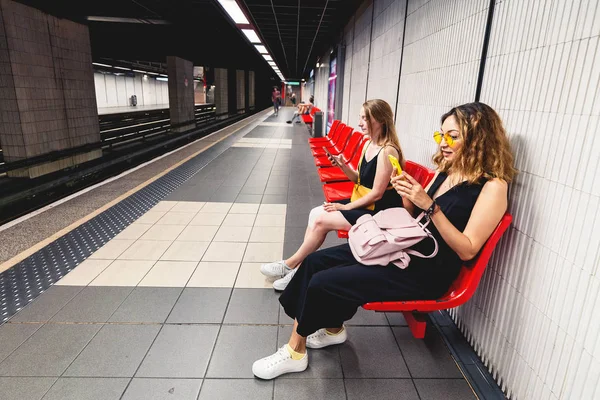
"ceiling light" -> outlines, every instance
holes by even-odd
[[[132,70],[132,71],[144,74],[146,74],[146,71],[139,70],[133,69]]]
[[[263,54],[263,58],[265,58],[265,60],[270,61],[272,61],[272,57],[271,56],[267,54]]]
[[[268,64],[274,67],[276,66],[276,65],[274,61],[268,61]]]
[[[166,81],[164,82],[168,81],[168,78],[160,76],[156,78],[156,80],[161,81]]]
[[[112,66],[110,65],[98,63],[92,63],[93,65],[102,67],[106,67],[111,68]]]
[[[117,66],[113,66],[113,68],[119,69],[122,70],[126,70],[130,71],[131,70],[130,68],[126,68]]]
[[[251,43],[258,43],[260,44],[261,42],[258,36],[254,30],[252,29],[242,29],[242,31]]]
[[[268,54],[268,52],[265,46],[261,45],[255,45],[256,49],[260,52],[258,53],[264,54]]]
[[[249,24],[249,23],[243,12],[239,6],[236,0],[217,0],[225,10],[232,20],[237,24]]]

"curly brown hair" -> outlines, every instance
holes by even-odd
[[[383,147],[390,145],[398,151],[399,157],[399,162],[403,168],[405,164],[405,160],[398,138],[394,123],[394,115],[390,105],[385,100],[379,99],[374,99],[368,100],[363,104],[368,127],[370,133],[372,128],[371,119],[372,118],[383,125],[383,130],[378,143],[375,144]]]
[[[510,149],[510,144],[501,120],[495,110],[482,102],[472,102],[455,107],[441,117],[442,125],[449,116],[454,116],[458,122],[460,129],[460,136],[463,141],[462,147],[457,151],[455,160],[450,163],[445,160],[440,149],[433,157],[433,161],[438,168],[440,172],[455,172],[461,175],[471,184],[483,179],[487,180],[497,178],[510,182],[517,173],[513,163],[513,156]]]

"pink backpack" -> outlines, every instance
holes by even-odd
[[[438,253],[438,243],[426,226],[430,223],[428,218],[425,224],[420,223],[426,213],[421,213],[415,220],[405,208],[390,208],[379,212],[372,216],[368,214],[361,216],[349,232],[349,245],[356,260],[365,265],[387,265],[392,262],[401,269],[408,267],[410,260],[409,254],[424,258],[432,258]],[[408,248],[427,237],[433,239],[436,247],[429,257]]]

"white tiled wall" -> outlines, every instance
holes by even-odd
[[[373,25],[371,45],[371,52],[368,79],[367,99],[379,98],[388,102],[394,110],[396,103],[398,88],[393,83],[398,81],[402,51],[402,42],[406,5],[406,0],[374,0],[374,6]]]
[[[111,107],[121,107],[130,105],[130,97],[135,94],[137,97],[137,105],[165,105],[166,108],[169,104],[168,87],[168,82],[164,81],[159,81],[149,75],[145,80],[142,74],[135,73],[133,77],[129,76],[99,73],[95,71],[94,76],[95,89],[98,108]]]
[[[358,115],[361,107],[367,98],[367,85],[369,58],[371,47],[371,24],[373,16],[373,5],[372,1],[366,1],[359,9],[354,17],[354,38],[352,48],[352,60],[350,93],[350,97],[348,102],[349,112],[349,124],[355,126],[358,120]]]
[[[409,9],[406,25],[405,39],[396,121],[397,130],[404,153],[410,159],[431,167],[431,156],[435,150],[435,143],[432,139],[433,131],[440,127],[439,117],[453,106],[474,100],[487,14],[487,0],[452,2],[440,0],[431,0],[416,9],[409,0]]]
[[[502,382],[509,397],[517,399],[600,399],[600,280],[598,276],[600,237],[600,191],[597,178],[600,161],[597,134],[600,114],[598,46],[600,30],[600,14],[598,1],[542,1],[535,5],[513,0],[505,0],[496,4],[481,99],[499,112],[509,133],[520,172],[510,192],[510,210],[514,217],[513,228],[488,267],[480,288],[471,301],[454,313],[480,355]]]
[[[587,0],[542,0],[534,2],[498,0],[496,4],[481,96],[481,100],[499,111],[509,135],[520,173],[510,187],[509,211],[514,215],[514,223],[498,246],[475,295],[466,305],[451,311],[451,315],[510,399],[600,399],[600,183],[598,145],[600,110],[600,2]],[[453,106],[474,101],[489,4],[488,0],[449,1],[445,0],[408,0],[408,6],[399,91],[395,93],[388,88],[397,88],[397,71],[381,72],[399,49],[388,41],[402,38],[402,33],[392,32],[395,25],[403,26],[404,3],[400,0],[374,0],[365,2],[345,26],[343,43],[346,47],[342,120],[356,127],[355,115],[365,97],[367,70],[369,75],[368,98],[399,99],[396,114],[399,136],[407,158],[429,166],[436,146],[431,137],[433,131],[439,127],[441,115]],[[326,76],[317,76],[316,85],[321,85]],[[374,19],[372,40],[370,36],[371,15]]]

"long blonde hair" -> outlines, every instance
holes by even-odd
[[[401,147],[398,138],[394,123],[394,116],[390,105],[385,100],[379,99],[372,99],[365,102],[363,106],[368,126],[368,131],[372,132],[371,118],[383,125],[381,134],[376,145],[383,147],[389,145],[393,147],[398,151],[400,164],[404,167],[405,161]]]
[[[451,162],[446,161],[440,150],[433,156],[433,161],[440,171],[457,173],[469,182],[474,183],[482,179],[490,179],[499,178],[509,183],[517,173],[513,163],[513,156],[510,149],[510,144],[501,120],[496,111],[484,103],[474,102],[455,107],[441,117],[441,124],[450,116],[455,117],[459,125],[460,137],[463,142],[462,147],[455,153],[455,159]]]

